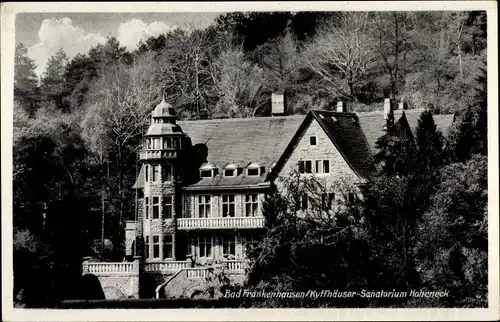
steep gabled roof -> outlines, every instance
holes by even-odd
[[[281,156],[271,174],[274,179],[285,163],[298,142],[309,125],[314,119],[318,122],[349,166],[361,179],[369,179],[373,170],[370,162],[372,154],[365,136],[360,126],[358,117],[353,113],[342,113],[327,111],[322,111],[312,110],[307,115],[303,122],[288,144],[287,147]]]

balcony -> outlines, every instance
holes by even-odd
[[[189,261],[165,261],[161,262],[155,262],[145,263],[142,269],[146,272],[157,272],[170,273],[177,272],[178,270],[191,267],[191,262]]]
[[[213,218],[183,218],[177,219],[177,228],[180,230],[187,230],[210,229],[226,229],[249,228],[264,228],[264,217],[215,217]]]

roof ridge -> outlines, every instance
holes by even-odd
[[[278,116],[272,116],[254,117],[250,117],[246,118],[242,117],[234,118],[218,118],[214,119],[192,120],[179,120],[179,123],[185,124],[198,123],[224,123],[238,121],[255,121],[268,120],[277,119],[275,120],[284,119],[297,119],[302,118],[306,116],[306,114],[292,114],[294,115]]]

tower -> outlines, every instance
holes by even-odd
[[[186,151],[190,148],[191,143],[189,138],[176,123],[176,116],[174,108],[165,101],[165,97],[153,110],[151,123],[145,135],[142,148],[138,155],[142,164],[144,176],[144,194],[142,200],[142,215],[138,224],[142,226],[139,232],[144,242],[144,262],[150,262],[179,259],[176,253],[176,217],[180,216],[182,195],[181,191],[184,175],[183,165]]]

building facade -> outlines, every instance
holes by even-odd
[[[374,171],[371,160],[374,152],[374,143],[381,134],[388,113],[394,113],[397,126],[411,135],[421,111],[394,111],[394,104],[386,99],[383,113],[354,114],[346,112],[344,103],[339,103],[335,111],[311,111],[305,116],[284,116],[283,99],[273,99],[273,116],[257,118],[189,121],[177,122],[174,108],[163,99],[153,110],[151,123],[145,135],[139,155],[141,169],[134,187],[137,193],[137,212],[133,220],[126,223],[126,255],[135,257],[131,263],[96,263],[85,261],[83,267],[84,274],[94,274],[102,281],[107,298],[126,297],[140,298],[185,297],[191,298],[202,292],[210,275],[219,269],[236,283],[243,283],[247,266],[246,253],[265,235],[265,220],[262,207],[265,196],[275,187],[282,189],[281,180],[294,170],[306,177],[313,176],[325,184],[330,202],[334,203],[342,196],[337,192],[339,179],[355,187],[367,184]],[[448,129],[453,116],[437,116],[436,122],[441,129]]]

